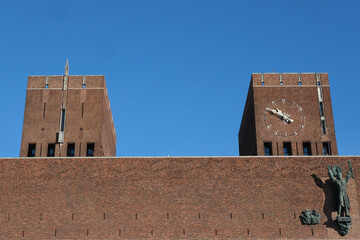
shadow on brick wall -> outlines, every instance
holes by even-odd
[[[336,230],[337,230],[337,226],[332,218],[332,212],[336,212],[336,202],[333,200],[336,200],[335,195],[336,197],[335,189],[333,184],[330,179],[328,179],[324,182],[314,174],[310,175],[312,176],[316,185],[323,190],[325,201],[324,200],[323,212],[328,220],[323,224],[328,228],[332,228]]]

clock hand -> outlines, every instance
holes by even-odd
[[[284,117],[283,115],[284,120],[288,123],[292,123],[294,120],[288,117],[288,116],[284,111]]]
[[[281,109],[280,111],[277,107],[276,109],[266,108],[266,110],[278,117],[283,118],[283,113],[282,115]]]
[[[266,110],[270,112],[270,113],[274,113],[272,114],[278,115],[278,114],[277,110],[272,109],[267,107]]]
[[[276,108],[277,109],[272,109],[267,107],[266,110],[270,112],[281,119],[288,123],[292,123],[294,120],[290,118],[289,118],[287,114],[282,112],[280,109]]]

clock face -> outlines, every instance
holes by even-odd
[[[279,99],[271,102],[269,106],[265,108],[264,119],[265,124],[267,129],[277,136],[287,137],[294,136],[298,135],[300,131],[304,128],[305,124],[305,116],[301,107],[293,101],[284,99]]]

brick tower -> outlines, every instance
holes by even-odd
[[[62,157],[97,156],[116,156],[116,135],[111,111],[104,76],[77,76],[79,75],[69,76],[69,67],[67,61],[64,76],[29,76],[28,79],[22,138],[20,153],[20,157]]]
[[[239,133],[239,155],[338,155],[330,94],[329,82],[327,73],[275,73],[259,74],[252,74],[252,76]]]

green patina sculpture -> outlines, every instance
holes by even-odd
[[[316,209],[310,211],[307,209],[304,210],[306,211],[303,211],[300,217],[303,224],[306,225],[312,225],[319,224],[320,222],[321,216],[322,215],[318,213]]]
[[[337,219],[337,220],[339,228],[339,233],[343,236],[347,234],[349,230],[351,223],[351,218],[349,214],[350,205],[350,201],[346,191],[346,186],[350,179],[354,177],[352,168],[351,161],[349,161],[349,170],[347,174],[346,175],[345,179],[342,178],[342,171],[341,167],[337,166],[333,166],[332,168],[328,165],[327,167],[329,176],[332,181],[334,184],[337,191],[338,205],[337,214],[338,212]],[[345,213],[345,217],[344,215],[343,213]]]

